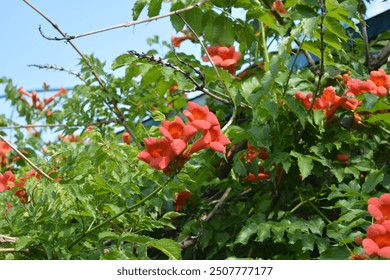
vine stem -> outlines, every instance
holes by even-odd
[[[137,203],[125,208],[125,209],[113,216],[99,224],[94,227],[93,227],[85,232],[73,241],[68,245],[68,249],[70,249],[76,244],[80,241],[86,236],[92,232],[102,227],[116,219],[126,213],[130,212],[141,205],[159,192],[161,191],[166,184],[162,185],[161,185],[148,195],[138,202]]]
[[[23,153],[18,150],[19,149],[7,140],[0,134],[0,139],[3,141],[10,147],[22,158],[36,171],[50,181],[53,181],[53,178],[52,178],[48,175],[40,168],[37,166],[26,157]]]
[[[128,27],[157,20],[167,17],[172,16],[176,14],[185,12],[199,7],[205,4],[211,0],[205,0],[200,2],[199,2],[190,6],[180,9],[164,14],[152,17],[145,19],[129,22],[124,23],[104,28],[92,31],[77,35],[70,36],[65,34],[60,34],[64,37],[60,38],[54,37],[49,37],[45,36],[45,38],[49,40],[66,41],[71,41],[71,40],[100,33],[120,28]]]
[[[41,127],[45,128],[54,127],[79,127],[94,126],[104,124],[113,123],[117,122],[117,119],[111,119],[109,120],[99,121],[90,123],[80,124],[71,125],[63,124],[27,124],[23,125],[5,126],[0,126],[0,130],[11,129],[33,128],[37,128]]]

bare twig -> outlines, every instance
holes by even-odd
[[[57,24],[56,24],[42,12],[27,0],[22,0],[44,18],[65,38],[76,52],[78,53],[83,60],[85,60],[88,66],[91,70],[91,72],[100,86],[104,92],[109,93],[107,88],[104,83],[95,70],[93,70],[93,66],[86,56],[80,50],[60,28]],[[123,113],[116,103],[116,101],[112,102],[113,108],[111,106],[109,102],[105,100],[105,103],[110,109],[118,118],[119,122],[123,125],[125,129],[130,135],[136,144],[137,142],[136,135],[127,124]],[[139,144],[138,146],[140,149],[141,147]],[[41,34],[43,35],[40,29]]]
[[[379,69],[381,66],[387,62],[390,55],[390,41],[389,41],[379,54],[379,55],[371,57],[369,61],[367,66],[370,71]]]
[[[64,37],[60,38],[56,37],[50,37],[46,36],[41,32],[42,36],[49,40],[55,40],[59,41],[62,40],[67,41],[71,41],[71,40],[91,35],[108,31],[115,29],[133,26],[136,25],[149,22],[167,17],[172,16],[176,14],[185,12],[199,7],[203,5],[208,2],[210,1],[208,0],[204,0],[193,5],[164,14],[152,17],[146,19],[129,22],[124,23],[104,28],[92,31],[77,35],[70,36],[65,34],[60,34]]]
[[[370,59],[369,46],[368,34],[367,31],[367,26],[366,22],[364,18],[365,17],[364,8],[365,6],[363,1],[361,0],[359,0],[357,6],[360,19],[360,26],[361,32],[363,39],[365,51],[365,61],[364,65],[367,67]]]
[[[232,189],[231,187],[228,187],[225,191],[221,197],[218,201],[214,208],[212,210],[207,216],[202,219],[202,221],[206,222],[210,220],[222,204],[224,203]]]
[[[27,249],[17,250],[14,248],[0,248],[0,253],[7,253],[20,252],[27,253],[30,251]]]
[[[72,70],[67,69],[63,67],[61,67],[50,65],[45,65],[31,64],[27,66],[34,67],[36,67],[40,69],[49,69],[61,71],[66,72],[77,77],[82,81],[84,81],[84,77],[79,73]]]
[[[231,187],[228,187],[225,191],[212,210],[209,214],[199,220],[202,222],[206,222],[210,220],[214,215],[219,208],[226,200],[228,196],[232,189]],[[196,234],[198,235],[192,236],[186,236],[180,243],[180,247],[183,249],[187,248],[197,243],[198,240],[201,235],[201,233]]]
[[[46,127],[86,127],[91,125],[93,126],[110,123],[114,123],[117,122],[117,119],[111,119],[109,120],[99,121],[91,123],[79,124],[72,125],[62,124],[29,124],[13,126],[0,126],[0,130],[11,129],[31,128]]]
[[[9,146],[22,158],[36,171],[47,179],[51,181],[53,181],[54,180],[41,169],[38,167],[33,163],[21,152],[12,144],[1,135],[0,134],[0,139],[6,143]]]
[[[0,243],[6,243],[4,242],[14,243],[16,242],[18,238],[16,237],[7,236],[2,234],[0,234]]]

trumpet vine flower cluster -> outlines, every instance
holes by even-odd
[[[330,86],[324,89],[322,95],[313,100],[313,93],[304,93],[299,91],[295,93],[295,98],[301,100],[305,107],[309,109],[322,110],[324,113],[327,119],[332,119],[337,109],[340,107],[354,111],[361,103],[356,97],[363,93],[371,93],[380,97],[387,96],[390,88],[390,75],[387,75],[383,69],[379,69],[378,71],[371,71],[368,80],[364,81],[357,79],[351,79],[349,74],[344,74],[342,77],[346,85],[347,90],[340,96],[337,95],[333,86]],[[359,118],[359,116],[355,114],[355,118]]]
[[[187,125],[177,116],[171,121],[162,121],[160,131],[164,138],[158,139],[152,137],[144,139],[146,149],[138,154],[137,158],[147,163],[153,168],[160,170],[168,174],[173,174],[182,168],[192,154],[204,149],[209,148],[221,153],[227,152],[225,146],[230,144],[230,140],[222,133],[219,121],[214,113],[210,112],[208,106],[201,106],[193,102],[188,102],[188,109],[183,111],[188,120]],[[193,141],[194,136],[198,135],[198,132],[201,132],[201,137],[195,141]]]
[[[368,227],[366,232],[367,234],[366,238],[362,242],[363,248],[368,256],[373,257],[390,258],[390,193],[384,193],[379,198],[373,197],[368,200],[368,211],[373,218],[374,218],[376,222]]]
[[[51,103],[54,99],[63,94],[67,94],[67,90],[66,89],[62,87],[56,92],[51,96],[48,98],[44,98],[42,101],[38,96],[38,95],[36,91],[32,91],[31,93],[27,91],[22,87],[18,88],[18,93],[20,93],[20,99],[23,100],[28,103],[30,107],[32,107],[41,111],[44,111],[48,116],[52,114],[53,113],[49,110],[45,109],[45,107]],[[27,100],[23,97],[23,95],[32,99],[32,104],[29,104]]]
[[[12,171],[7,171],[2,174],[0,172],[0,193],[3,192],[11,190],[15,188],[18,190],[13,194],[18,197],[22,203],[26,203],[28,200],[28,195],[24,187],[25,184],[28,178],[35,177],[39,180],[41,175],[34,170],[33,170],[29,172],[23,177],[17,178],[16,178],[15,174],[12,173]]]
[[[235,71],[240,60],[242,56],[240,52],[235,51],[235,50],[234,46],[227,47],[223,46],[210,46],[206,49],[211,59],[215,65],[224,69],[228,71],[231,75],[235,75]],[[202,59],[205,63],[209,61],[209,57],[207,56],[203,56]]]

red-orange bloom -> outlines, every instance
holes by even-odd
[[[277,0],[273,2],[272,7],[277,11],[282,14],[287,14],[288,12],[289,11],[285,10],[283,2],[279,1],[281,0]]]
[[[349,79],[347,83],[347,87],[349,91],[356,95],[358,95],[365,92],[371,92],[375,90],[376,88],[376,87],[373,81],[369,80],[365,81],[362,81],[358,79]]]
[[[234,75],[237,65],[241,58],[241,54],[240,52],[236,52],[234,46],[229,47],[219,46],[211,46],[207,48],[207,51],[215,65],[221,67],[226,70],[231,74]],[[202,59],[204,62],[208,62],[209,60],[208,56],[203,56]]]
[[[124,143],[130,145],[131,139],[130,134],[128,132],[124,132],[122,135],[122,143]]]
[[[142,151],[141,153],[137,155],[137,158],[147,163],[153,168],[160,170],[167,168],[168,166],[173,160],[176,156],[180,154],[185,150],[186,146],[184,142],[169,142],[169,140],[165,138],[159,140],[152,137],[146,138],[144,140],[146,146],[146,150]]]
[[[368,211],[373,218],[379,223],[381,223],[386,220],[390,220],[390,193],[384,193],[386,194],[382,194],[379,198],[375,197],[370,198],[368,201]]]
[[[160,128],[160,132],[171,142],[178,140],[184,141],[186,143],[196,134],[198,130],[193,126],[189,125],[185,125],[183,121],[177,116],[175,116],[174,121],[162,121],[162,125]]]
[[[265,172],[264,168],[261,166],[259,166],[258,173],[258,174],[249,173],[247,177],[244,178],[245,181],[253,182],[257,182],[268,179],[270,174],[270,172]]]
[[[211,126],[215,126],[220,124],[217,118],[213,113],[209,111],[208,106],[201,106],[195,103],[190,101],[189,103],[188,101],[188,109],[183,111],[183,113],[187,118],[189,120],[189,124],[193,126],[199,130],[206,130],[210,129]]]
[[[176,193],[176,198],[175,203],[176,207],[176,211],[180,211],[190,198],[191,196],[191,192],[188,190],[183,190],[178,193]]]
[[[373,224],[367,228],[367,237],[362,241],[364,251],[366,252],[368,256],[372,256],[376,257],[378,256],[384,258],[390,258],[390,220],[386,220],[381,224]]]
[[[372,91],[372,93],[378,96],[382,97],[387,95],[390,88],[390,75],[387,75],[385,71],[382,69],[377,70],[379,71],[371,71],[369,80],[370,80],[375,84],[376,88],[376,89]]]
[[[351,156],[343,153],[338,153],[336,157],[337,160],[345,163],[346,162],[349,160],[350,157]]]
[[[0,174],[0,192],[3,192],[8,190],[12,188],[14,184],[15,180],[15,176],[11,171],[7,171],[3,174]]]
[[[5,166],[7,164],[8,160],[7,156],[6,156],[8,152],[10,152],[12,149],[6,142],[2,141],[0,141],[0,164],[1,166]]]
[[[345,92],[341,97],[340,106],[347,109],[354,110],[360,105],[360,102],[352,92]]]
[[[226,153],[226,151],[225,146],[231,143],[229,139],[223,134],[219,125],[217,125],[212,127],[208,130],[204,130],[203,132],[203,136],[192,145],[190,152],[190,154],[194,153],[201,150],[209,147],[218,152],[225,153]]]

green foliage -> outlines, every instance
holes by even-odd
[[[29,200],[25,203],[21,201],[15,188],[0,193],[0,234],[17,237],[17,241],[0,245],[14,250],[9,254],[0,253],[0,259],[235,259],[240,258],[263,259],[348,259],[363,249],[354,242],[354,237],[364,235],[372,220],[367,211],[367,200],[390,191],[389,145],[390,135],[389,94],[382,98],[367,91],[357,96],[360,105],[354,111],[340,107],[330,119],[324,110],[309,110],[294,95],[299,91],[320,96],[326,87],[333,86],[339,97],[347,90],[341,75],[350,71],[353,79],[367,80],[370,73],[365,64],[365,45],[359,37],[352,40],[345,25],[358,32],[356,21],[360,19],[355,1],[326,0],[323,7],[316,1],[283,1],[288,14],[279,14],[265,1],[241,0],[214,0],[180,14],[196,33],[192,38],[197,55],[172,50],[170,45],[154,36],[148,42],[164,48],[164,57],[151,48],[142,54],[131,52],[119,55],[107,65],[91,54],[80,61],[80,73],[84,80],[69,95],[60,97],[50,106],[51,116],[28,105],[10,79],[0,78],[7,98],[25,123],[50,123],[59,127],[28,134],[18,129],[13,132],[13,143],[54,180],[27,178],[23,184]],[[184,120],[183,110],[194,93],[204,95],[198,99],[214,112],[231,143],[225,155],[209,149],[193,154],[180,171],[175,173],[153,169],[136,157],[144,148],[144,137],[160,137],[161,122],[179,116]],[[198,42],[198,37],[208,46],[235,46],[242,56],[234,72],[202,61],[205,51]],[[170,1],[138,0],[133,5],[132,14],[135,21],[143,14],[152,17],[160,15],[164,1],[174,11],[188,7],[200,1],[180,0]],[[6,164],[0,165],[0,175],[11,170],[20,181],[32,168],[23,160],[14,159],[16,152],[8,151]],[[390,39],[386,31],[376,38],[369,47],[370,52],[377,54]],[[296,56],[304,57],[304,50],[315,59],[325,58],[317,64],[302,68]],[[174,29],[191,33],[181,18],[174,14],[169,18]],[[60,132],[65,135],[58,141],[47,142],[41,132],[51,133]],[[191,198],[179,207],[176,196],[183,190],[191,191]],[[121,142],[121,138],[124,131],[134,133],[129,145]],[[16,125],[0,114],[0,126]],[[350,156],[346,162],[337,158],[339,153]],[[6,130],[0,129],[1,135],[12,137]],[[389,62],[381,67],[389,74]],[[359,123],[354,113],[362,118]]]

